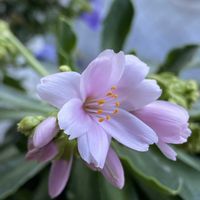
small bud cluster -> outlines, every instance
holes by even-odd
[[[167,72],[163,73],[151,75],[151,79],[152,78],[156,79],[161,88],[163,92],[161,98],[162,100],[166,100],[180,105],[186,108],[191,108],[191,107],[196,100],[198,99],[199,95],[198,88],[198,84],[193,80],[184,80],[180,79],[176,76],[171,73]]]

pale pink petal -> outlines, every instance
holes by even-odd
[[[36,128],[34,132],[33,139],[33,144],[36,148],[40,148],[44,146],[50,142],[56,135],[57,134],[59,129],[58,130],[57,122],[55,117],[48,117],[48,118],[41,122]]]
[[[70,175],[72,163],[72,155],[70,159],[71,160],[57,160],[53,161],[50,172],[49,179],[49,186],[48,184],[49,191],[49,195],[53,198],[57,197],[64,189],[68,181]]]
[[[68,101],[72,98],[80,98],[80,74],[75,72],[61,72],[63,73],[58,73],[51,75],[45,77],[41,79],[41,83],[37,86],[37,90],[40,97],[52,105],[58,108],[60,108]]]
[[[187,111],[183,108],[175,104],[163,101],[156,101],[152,103],[139,110],[132,112],[134,115],[140,119],[154,130],[158,136],[161,141],[168,143],[172,143],[177,144],[181,143],[186,142],[188,137],[190,136],[191,132],[188,128],[188,121],[189,117]]]
[[[168,158],[175,161],[176,159],[176,155],[177,155],[175,151],[167,144],[161,141],[160,140],[157,144],[157,145],[163,154]]]
[[[95,167],[102,169],[105,163],[105,162],[110,144],[111,137],[107,135],[103,129],[99,125],[94,122],[91,126],[87,133],[89,149],[90,152],[95,161],[95,163],[92,163],[96,166]]]
[[[156,133],[148,126],[145,124],[140,120],[125,110],[119,109],[119,113],[111,117],[112,118],[108,121],[104,121],[99,123],[109,135],[110,135],[118,141],[126,146],[139,151],[147,151],[150,144],[156,143],[158,140]]]
[[[101,172],[108,181],[114,186],[120,189],[122,189],[124,185],[124,171],[121,163],[120,160],[115,152],[111,147],[108,152],[108,153],[104,167],[102,171]]]
[[[50,143],[43,147],[39,149],[35,148],[32,149],[28,151],[28,153],[26,155],[26,159],[29,160],[35,160],[39,162],[46,162],[50,161],[55,158],[55,157],[58,153],[58,150],[56,146],[53,142],[50,142]]]
[[[148,104],[153,102],[159,98],[162,92],[160,88],[157,84],[155,80],[144,80],[136,87],[133,86],[133,88],[129,87],[127,90],[125,89],[120,90],[118,89],[117,93],[120,99],[120,101],[121,107],[129,111],[133,111],[141,108]]]
[[[131,55],[126,55],[125,58],[125,67],[124,72],[118,84],[117,88],[121,90],[129,90],[135,87],[142,81],[143,81],[149,71],[149,67],[143,62],[136,57],[137,56]]]
[[[66,103],[61,109],[58,114],[58,122],[60,129],[63,129],[66,134],[69,135],[70,135],[70,139],[74,139],[74,138],[78,137],[87,132],[90,126],[91,120],[90,116],[84,111],[83,106],[83,102],[79,99],[72,99]]]
[[[82,159],[87,163],[90,164],[94,165],[92,164],[96,162],[95,161],[91,154],[89,147],[88,138],[86,134],[83,135],[79,137],[78,138],[78,150]]]
[[[124,53],[120,52],[116,54],[110,50],[107,51],[101,54],[96,59],[92,61],[82,74],[81,77],[81,86],[82,96],[85,100],[86,97],[99,97],[106,94],[110,89],[112,86],[117,84],[120,79],[122,75],[124,70],[125,58]]]

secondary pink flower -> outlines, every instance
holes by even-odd
[[[68,181],[71,170],[73,154],[71,154],[71,156],[69,160],[62,159],[51,161],[58,155],[59,151],[53,139],[57,134],[58,133],[58,129],[55,117],[49,117],[39,124],[36,128],[33,135],[33,138],[29,138],[28,143],[28,152],[26,155],[26,159],[29,160],[35,160],[39,162],[45,163],[46,162],[52,161],[51,172],[50,170],[49,181],[49,194],[52,198],[56,197],[62,192]]]
[[[140,151],[147,151],[150,144],[152,144],[158,141],[156,133],[147,125],[135,116],[129,113],[128,111],[139,109],[150,103],[155,101],[160,95],[161,91],[155,80],[146,80],[145,78],[149,70],[146,64],[141,61],[136,57],[132,55],[124,55],[124,52],[115,53],[111,50],[106,50],[99,55],[96,59],[92,61],[82,74],[74,72],[65,72],[52,75],[43,78],[38,86],[38,92],[41,98],[59,109],[58,118],[58,122],[61,129],[70,136],[70,139],[78,138],[78,148],[81,156],[87,163],[92,164],[99,168],[103,168],[106,158],[112,137],[128,147]]]
[[[157,145],[164,155],[170,159],[175,160],[176,160],[176,152],[167,144],[181,144],[187,141],[187,138],[191,135],[191,131],[188,127],[188,121],[189,117],[187,111],[183,108],[177,105],[168,102],[162,101],[156,101],[152,103],[139,110],[132,112],[134,115],[140,119],[154,130],[158,136],[158,141]]]

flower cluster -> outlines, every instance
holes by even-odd
[[[52,197],[57,196],[63,189],[68,179],[71,168],[74,152],[70,145],[75,138],[77,142],[78,151],[81,157],[89,167],[95,170],[99,170],[115,187],[122,188],[124,184],[124,172],[120,161],[114,150],[111,147],[111,138],[132,149],[143,152],[148,151],[149,145],[156,144],[161,151],[170,159],[176,160],[176,153],[168,144],[180,144],[186,142],[191,133],[188,127],[188,114],[185,109],[172,103],[157,100],[160,96],[162,92],[156,81],[146,78],[149,71],[149,67],[135,56],[131,55],[126,55],[122,52],[116,53],[111,50],[105,50],[94,60],[89,65],[82,74],[75,72],[64,72],[58,73],[42,78],[40,83],[37,88],[39,96],[50,104],[58,109],[57,119],[54,117],[50,117],[43,121],[35,128],[33,136],[29,140],[30,143],[27,158],[42,161],[46,161],[53,160],[49,181],[49,190]],[[65,136],[68,142],[64,142],[64,146],[59,144],[57,138]],[[66,150],[67,146],[71,150]],[[65,152],[68,152],[67,157]]]

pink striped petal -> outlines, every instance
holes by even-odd
[[[117,92],[117,93],[120,99],[120,101],[119,99],[122,108],[127,110],[128,111],[134,111],[143,107],[153,102],[159,98],[162,92],[160,88],[155,80],[149,80],[145,79],[135,87],[133,86],[129,86],[129,88],[120,90],[120,87]]]
[[[58,108],[61,108],[66,102],[72,98],[80,98],[80,74],[79,74],[75,72],[61,72],[63,73],[58,73],[51,75],[45,77],[41,79],[41,83],[37,86],[37,90],[39,95],[42,99],[46,101],[50,104]]]
[[[81,77],[81,86],[82,96],[84,100],[87,97],[99,97],[106,94],[110,89],[112,86],[117,84],[123,74],[125,62],[125,58],[124,53],[120,52],[116,54],[111,50],[106,50],[106,51],[100,54],[96,59],[92,61],[82,74]]]
[[[161,141],[160,140],[157,144],[157,145],[163,154],[168,158],[175,161],[176,159],[176,155],[177,155],[175,151],[167,144]]]
[[[125,58],[125,67],[124,72],[118,84],[118,89],[121,90],[128,90],[132,89],[138,85],[141,81],[143,81],[147,74],[149,70],[149,67],[143,62],[136,57],[137,56],[131,55],[126,55]]]
[[[70,139],[73,139],[77,137],[79,137],[83,134],[87,132],[89,128],[91,123],[91,119],[87,113],[83,110],[83,102],[79,99],[72,99],[64,105],[61,109],[58,114],[58,122],[60,129],[63,129],[66,134],[70,136],[69,140]]]
[[[89,164],[93,165],[94,162],[95,164],[95,161],[90,151],[89,147],[87,134],[85,134],[81,136],[78,139],[78,150],[82,159]]]
[[[72,155],[70,159],[71,160],[57,160],[53,161],[50,172],[49,179],[49,186],[48,184],[49,191],[49,195],[53,198],[57,197],[64,189],[68,181],[70,175],[72,163]]]
[[[118,141],[126,146],[135,150],[142,151],[147,151],[150,144],[156,143],[158,140],[156,133],[148,126],[140,120],[131,114],[124,110],[120,109],[119,112],[108,121],[105,121],[101,123],[99,123],[103,128],[106,132],[106,133],[110,135]]]
[[[29,160],[35,160],[39,162],[46,162],[50,161],[55,158],[55,157],[58,153],[58,150],[56,146],[53,142],[50,142],[50,143],[43,147],[39,149],[35,148],[32,149],[28,151],[28,153],[26,155],[26,159]]]
[[[108,152],[107,159],[106,157],[106,162],[102,171],[101,172],[108,181],[114,186],[120,189],[122,189],[124,185],[124,171],[121,163],[120,160],[115,152],[111,147]]]
[[[134,115],[140,119],[154,130],[158,136],[160,141],[161,140],[164,142],[169,143],[178,144],[186,142],[188,137],[190,136],[191,132],[188,128],[188,122],[189,116],[186,110],[183,108],[175,104],[163,101],[157,101],[153,103],[152,103],[145,107],[137,111],[133,112]]]
[[[110,144],[111,137],[105,133],[105,131],[99,125],[94,122],[91,126],[87,134],[88,140],[89,150],[92,156],[95,161],[95,163],[92,163],[96,166],[95,167],[102,169],[104,166],[108,151]],[[89,164],[91,164],[90,162]]]

